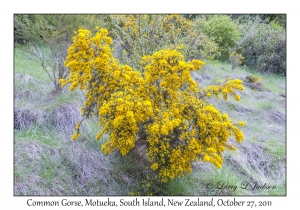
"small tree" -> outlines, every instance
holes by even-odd
[[[99,25],[101,20],[98,18],[94,18],[89,15],[19,15],[14,16],[15,39],[20,43],[25,45],[22,49],[26,48],[26,52],[30,53],[39,60],[41,66],[51,80],[54,86],[54,92],[58,92],[61,88],[58,82],[58,78],[66,78],[69,73],[68,69],[64,65],[64,61],[66,57],[66,51],[68,47],[72,42],[72,38],[74,31],[81,27],[94,28],[95,24]]]
[[[207,18],[205,17],[201,18],[199,26],[203,31],[203,32],[214,40],[218,45],[220,54],[216,56],[218,60],[219,59],[223,61],[227,60],[229,57],[229,50],[235,46],[235,42],[239,40],[240,38],[240,32],[237,23],[230,18],[232,17],[225,15],[211,15]]]
[[[225,100],[229,95],[233,95],[237,101],[241,97],[234,91],[243,89],[241,80],[228,80],[215,86],[211,86],[201,89],[191,77],[189,72],[199,69],[204,65],[204,61],[196,60],[186,62],[183,55],[176,50],[164,49],[142,58],[144,73],[134,70],[129,65],[120,65],[113,55],[110,46],[112,42],[106,29],[101,29],[93,36],[89,30],[80,29],[73,39],[73,43],[69,48],[65,64],[70,70],[69,78],[60,80],[61,85],[71,84],[70,91],[78,87],[86,91],[86,100],[82,110],[83,116],[88,117],[95,114],[99,116],[99,125],[101,129],[95,138],[99,139],[104,133],[110,137],[102,146],[105,155],[117,150],[124,156],[134,152],[136,158],[132,161],[141,161],[153,171],[153,178],[161,182],[166,182],[177,176],[182,176],[186,173],[192,173],[192,161],[206,161],[221,169],[223,161],[222,154],[227,149],[235,149],[232,145],[228,144],[228,139],[232,134],[239,143],[243,140],[243,135],[238,126],[245,123],[233,123],[225,113],[220,113],[212,104],[207,104],[205,99],[214,95],[218,97],[222,94]],[[74,141],[80,134],[80,123],[78,123],[73,139]]]

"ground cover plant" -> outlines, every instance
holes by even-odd
[[[285,77],[278,75],[266,75],[242,65],[237,59],[234,68],[229,57],[227,62],[221,62],[200,56],[190,56],[179,41],[179,46],[167,44],[137,59],[126,65],[126,61],[134,58],[129,56],[125,60],[111,48],[119,50],[120,43],[112,40],[118,37],[104,29],[98,28],[95,33],[82,29],[76,30],[63,65],[71,72],[59,82],[67,87],[57,93],[53,91],[53,84],[35,56],[23,53],[22,46],[15,47],[14,174],[14,195],[286,195],[285,170],[286,166],[285,141],[285,112],[286,106]],[[163,17],[175,22],[185,16],[169,16]],[[254,188],[255,184],[272,186],[266,189]],[[240,184],[248,182],[251,188],[243,189]],[[193,26],[198,20],[194,19],[186,20]],[[239,51],[230,54],[238,56]],[[92,16],[97,19],[102,16]],[[106,27],[111,27],[112,21]],[[136,15],[136,19],[143,18]]]

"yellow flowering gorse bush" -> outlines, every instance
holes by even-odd
[[[89,117],[95,114],[99,116],[99,125],[101,129],[95,138],[100,139],[104,133],[110,137],[102,146],[105,155],[117,150],[123,155],[127,155],[137,147],[146,149],[144,155],[159,181],[166,182],[176,176],[184,176],[184,173],[192,173],[192,161],[201,161],[210,162],[218,168],[222,167],[223,160],[222,155],[226,149],[235,149],[228,142],[229,136],[234,136],[239,144],[243,139],[243,135],[238,126],[244,126],[243,122],[233,123],[225,113],[221,113],[212,105],[207,103],[205,98],[222,94],[226,100],[230,94],[239,100],[236,90],[242,90],[243,87],[240,80],[228,80],[215,86],[201,88],[191,77],[190,72],[199,69],[204,65],[204,61],[194,60],[187,62],[182,54],[176,50],[164,49],[142,58],[143,74],[127,65],[120,65],[113,55],[111,49],[112,40],[109,36],[107,29],[101,29],[93,36],[89,30],[80,29],[73,38],[73,43],[69,48],[65,64],[70,70],[69,78],[60,80],[62,86],[70,83],[70,90],[78,88],[85,90],[86,100],[82,108],[82,116]],[[80,122],[76,127],[76,132],[73,137],[75,140],[80,134]]]

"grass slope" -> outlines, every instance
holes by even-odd
[[[80,120],[80,106],[85,98],[80,91],[70,92],[66,89],[59,95],[51,94],[53,87],[51,82],[36,60],[32,59],[20,49],[15,48],[15,83],[14,90],[15,120],[14,141],[14,195],[128,195],[132,192],[143,192],[141,185],[141,178],[136,167],[117,153],[106,156],[101,152],[100,147],[106,137],[97,142],[94,137],[99,129],[96,119],[91,119],[85,123],[82,129],[83,133],[78,140],[72,142],[71,137],[76,122]],[[217,108],[227,113],[230,118],[236,121],[244,121],[248,124],[243,129],[245,139],[242,144],[238,145],[230,138],[230,142],[239,149],[234,152],[225,152],[225,162],[222,169],[217,169],[206,163],[195,163],[193,173],[182,178],[176,178],[170,183],[159,186],[152,186],[161,188],[160,195],[286,195],[286,141],[286,119],[285,78],[272,75],[262,75],[258,73],[254,73],[245,68],[239,68],[232,71],[229,65],[222,63],[206,64],[202,70],[193,74],[202,85],[215,84],[219,78],[224,80],[228,77],[244,79],[247,75],[256,74],[262,78],[261,84],[267,89],[263,91],[254,90],[248,87],[241,93],[241,100],[237,102],[233,100],[224,101],[212,98],[211,103],[216,104]],[[262,189],[254,188],[255,183],[273,187],[269,189]]]

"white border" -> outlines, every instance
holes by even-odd
[[[299,83],[299,50],[299,13],[296,9],[298,5],[294,1],[260,0],[243,1],[239,0],[230,1],[218,0],[203,1],[197,0],[188,0],[180,1],[176,0],[168,1],[157,0],[145,1],[112,0],[110,1],[61,1],[56,0],[48,1],[16,1],[1,1],[0,25],[2,29],[0,33],[1,72],[0,83],[1,97],[1,132],[0,161],[1,165],[0,198],[0,208],[11,207],[31,208],[26,205],[28,197],[14,197],[13,194],[13,83],[13,14],[18,13],[227,13],[287,13],[287,47],[288,51],[287,55],[287,88],[288,92],[287,97],[288,101],[287,105],[287,158],[288,162],[287,179],[287,197],[237,197],[238,200],[270,200],[274,203],[272,207],[283,207],[298,206],[298,196],[299,182],[297,178],[299,170],[299,166],[297,154],[299,154],[298,148],[300,140],[297,130],[299,130],[298,114],[297,109],[300,105],[298,101],[299,96],[297,83]],[[64,197],[38,197],[42,200],[62,200]],[[84,200],[84,197],[66,197],[69,199],[80,200]],[[121,197],[112,197],[112,199],[119,200]],[[173,197],[176,199],[182,199],[182,197]],[[202,198],[207,201],[207,196]]]

